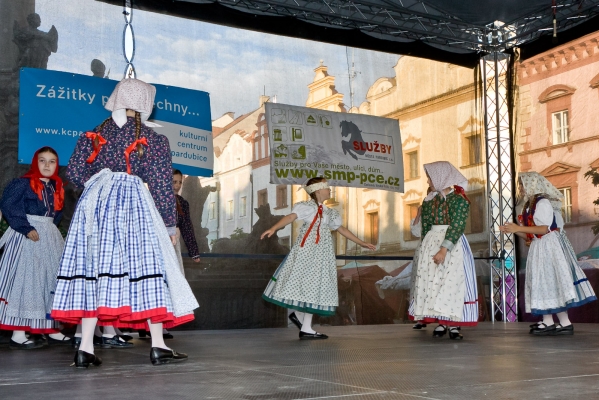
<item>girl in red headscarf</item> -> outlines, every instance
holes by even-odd
[[[56,151],[49,147],[43,147],[37,151],[33,157],[30,170],[22,177],[14,180],[7,186],[0,201],[0,208],[10,227],[0,239],[0,248],[4,247],[4,252],[0,260],[0,329],[13,331],[9,348],[16,349],[32,349],[44,346],[44,342],[27,339],[26,332],[33,333],[49,334],[48,343],[70,344],[70,340],[59,332],[57,322],[49,318],[64,241],[56,225],[61,220],[64,197],[63,182],[58,176],[58,157]]]

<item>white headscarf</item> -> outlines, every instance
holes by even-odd
[[[154,86],[137,79],[131,78],[125,78],[118,83],[109,98],[105,106],[107,110],[112,111],[112,118],[120,129],[127,121],[126,110],[129,109],[140,113],[142,123],[150,127],[160,127],[160,125],[146,121],[152,112],[156,90]]]
[[[467,179],[450,163],[446,161],[440,161],[431,163],[424,164],[424,168],[427,174],[430,178],[434,187],[432,191],[427,195],[424,201],[431,201],[438,193],[444,198],[443,190],[456,185],[463,187],[467,186]]]
[[[517,204],[517,210],[521,211],[525,203],[536,194],[543,194],[545,198],[550,201],[553,209],[558,212],[561,212],[561,210],[563,199],[563,194],[556,188],[543,176],[536,172],[522,172],[517,176],[522,183],[524,190],[521,201]]]

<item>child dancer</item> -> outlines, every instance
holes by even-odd
[[[262,297],[266,300],[280,306],[299,311],[299,317],[293,313],[289,317],[300,329],[299,338],[303,340],[312,339],[327,339],[328,336],[314,331],[311,326],[313,314],[328,316],[333,315],[338,304],[336,261],[331,230],[335,230],[348,239],[363,247],[374,250],[376,246],[360,240],[346,228],[341,226],[341,218],[338,212],[325,206],[323,202],[330,198],[330,189],[325,179],[320,177],[309,179],[304,188],[311,197],[311,201],[299,202],[294,205],[292,212],[262,234],[261,238],[270,237],[278,230],[298,219],[303,220],[299,235],[290,252],[276,271],[266,288]]]
[[[184,268],[181,253],[181,247],[180,238],[182,237],[190,255],[195,263],[200,263],[200,255],[194,232],[193,225],[190,218],[189,203],[181,196],[178,193],[182,185],[183,174],[177,169],[173,169],[173,188],[175,196],[177,209],[177,240],[176,249],[181,271],[184,275]]]
[[[411,318],[423,324],[436,322],[440,323],[433,332],[433,337],[442,337],[447,331],[449,325],[449,338],[460,341],[463,337],[459,330],[459,326],[477,326],[478,315],[476,279],[473,257],[464,233],[469,210],[469,202],[462,187],[468,180],[452,165],[444,160],[424,165],[431,191],[424,200],[420,217],[421,227],[421,240],[413,261],[413,278],[409,314]]]
[[[58,159],[56,151],[49,147],[43,147],[34,154],[30,170],[23,177],[13,180],[6,188],[0,201],[0,207],[10,227],[0,239],[0,248],[4,247],[4,252],[0,261],[0,329],[14,331],[9,345],[11,349],[31,349],[43,346],[43,342],[29,340],[26,336],[26,332],[48,334],[48,343],[70,344],[70,339],[61,334],[58,329],[58,323],[48,318],[56,285],[56,277],[64,241],[56,225],[61,220],[64,197],[63,184],[57,173]]]
[[[523,204],[522,213],[518,218],[521,224],[509,223],[501,227],[501,232],[514,233],[525,239],[530,247],[526,265],[525,302],[526,312],[542,316],[544,321],[532,325],[530,333],[537,336],[558,335],[573,335],[574,329],[568,317],[567,309],[585,304],[596,299],[595,294],[583,271],[578,265],[576,256],[563,229],[564,224],[561,215],[561,207],[563,196],[546,178],[535,172],[519,173],[519,191],[520,203]],[[556,326],[552,314],[557,314],[560,323]]]
[[[136,79],[124,79],[115,88],[105,106],[113,114],[94,131],[81,135],[68,165],[67,176],[76,186],[85,187],[72,220],[62,257],[52,315],[55,319],[82,324],[81,344],[75,356],[75,365],[79,367],[98,366],[103,361],[94,355],[93,340],[95,323],[140,329],[148,325],[152,336],[151,362],[155,365],[186,360],[187,356],[166,347],[162,334],[163,325],[169,327],[193,320],[193,311],[198,305],[189,285],[180,272],[174,248],[176,218],[175,213],[175,201],[171,185],[172,171],[170,150],[167,138],[154,132],[146,121],[152,111],[156,88]]]

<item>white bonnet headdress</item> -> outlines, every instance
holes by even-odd
[[[156,90],[154,86],[137,79],[131,78],[125,78],[118,83],[109,98],[105,106],[107,110],[112,111],[112,118],[120,129],[127,121],[126,110],[129,109],[140,113],[142,123],[147,126],[152,127],[160,127],[160,125],[146,121],[152,112]]]
[[[464,175],[459,171],[450,163],[446,161],[439,161],[423,165],[424,169],[431,180],[435,191],[432,191],[426,196],[425,201],[429,201],[439,194],[444,198],[443,191],[444,189],[452,187],[456,185],[458,186],[465,187],[468,182]]]

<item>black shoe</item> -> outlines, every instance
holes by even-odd
[[[78,349],[80,345],[81,341],[81,337],[73,337],[71,340],[71,346],[76,349]]]
[[[529,325],[530,328],[533,329],[535,328],[543,322],[536,322],[534,323]]]
[[[444,336],[447,332],[447,328],[441,325],[438,325],[443,327],[443,330],[440,331],[435,328],[434,332],[433,330],[433,337],[435,338],[439,338]]]
[[[314,333],[307,333],[300,330],[299,335],[299,339],[302,340],[311,340],[324,339],[328,339],[328,336],[324,334],[316,332]]]
[[[549,325],[551,326],[546,326],[545,324],[541,323],[536,328],[532,329],[532,334],[538,336],[552,336],[556,335],[556,328],[555,324]]]
[[[101,346],[103,342],[102,341],[102,336],[100,336],[94,335],[93,340],[93,346],[96,347]]]
[[[138,330],[139,338],[141,339],[145,339],[146,337],[151,338],[151,333],[145,330]]]
[[[168,333],[163,333],[163,339],[167,340],[168,339],[172,339],[174,338],[172,334],[167,332]]]
[[[455,328],[450,328],[449,331],[449,338],[452,340],[461,340],[463,339],[463,335],[460,333],[459,329]]]
[[[51,338],[48,334],[47,339],[47,343],[50,345],[70,345],[72,342],[72,338],[66,337],[66,336],[61,340]]]
[[[74,363],[77,368],[88,368],[90,364],[94,366],[101,366],[102,362],[101,358],[96,356],[93,354],[88,353],[84,351],[78,350],[75,355],[74,359]]]
[[[556,331],[555,334],[558,335],[573,335],[574,333],[573,323],[568,326],[564,327],[560,324],[559,323],[556,327]]]
[[[118,337],[126,342],[128,342],[134,338],[132,336],[123,334],[124,335],[117,335]]]
[[[414,325],[413,325],[412,329],[419,330],[427,327],[427,325],[419,322]]]
[[[15,350],[27,350],[41,348],[45,346],[44,342],[31,340],[27,340],[26,342],[22,343],[18,343],[14,341],[11,339],[9,344],[9,348]],[[26,343],[29,342],[31,343]]]
[[[294,312],[292,312],[288,317],[291,322],[299,329],[301,330],[302,326],[302,324],[299,320]]]
[[[135,346],[131,343],[127,343],[129,342],[119,340],[118,335],[115,335],[115,336],[111,338],[105,337],[101,337],[102,344],[101,342],[100,346],[101,348],[108,349],[112,348],[113,349],[130,348]]]
[[[173,350],[168,350],[156,347],[152,347],[150,354],[150,359],[153,365],[158,365],[172,363],[181,362],[187,360],[188,356],[184,353],[178,353]]]

